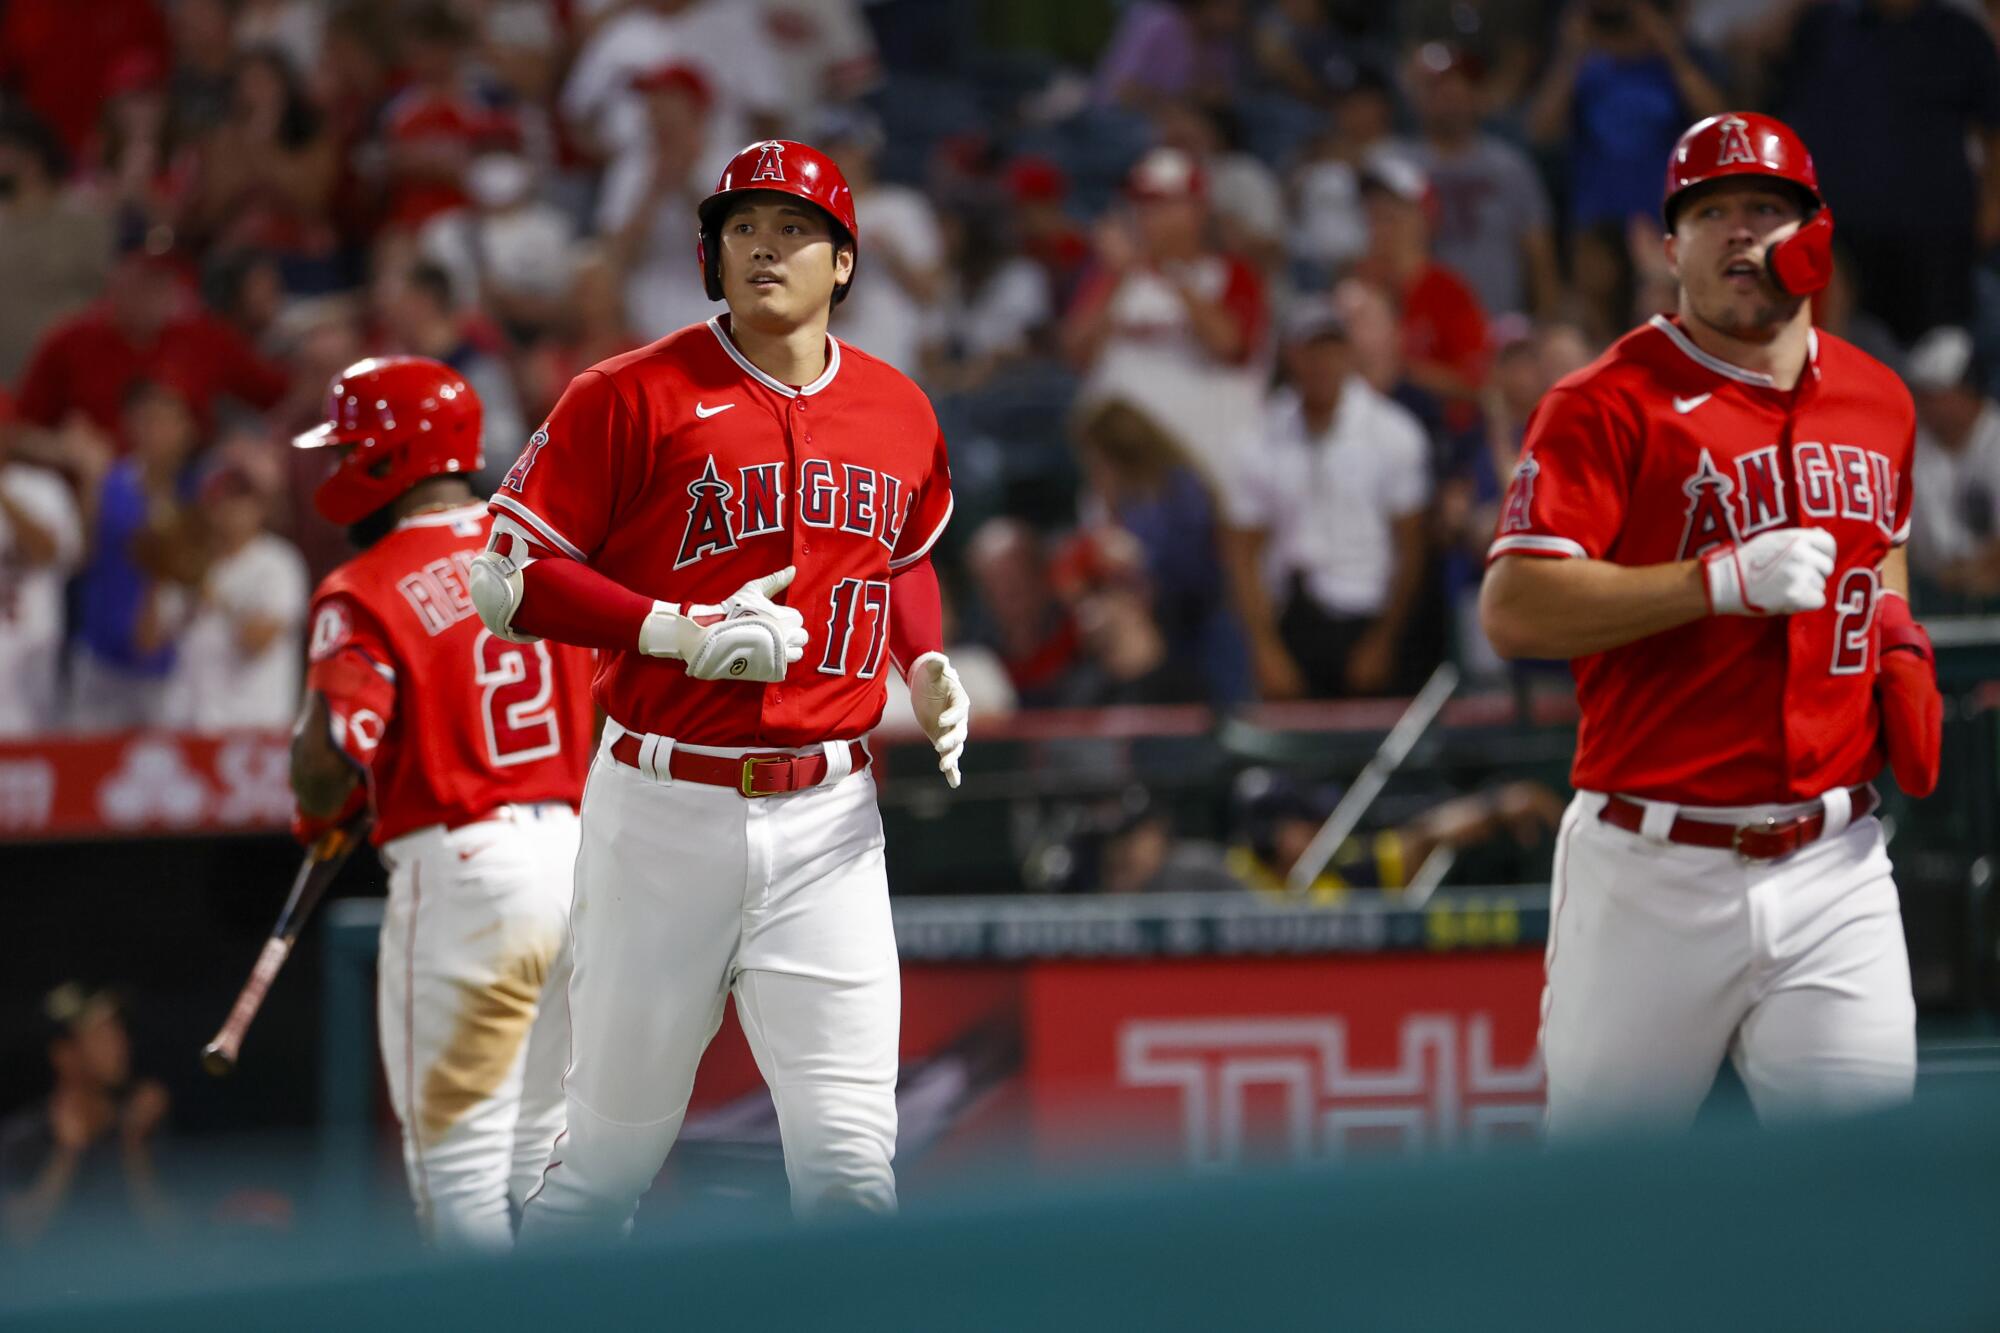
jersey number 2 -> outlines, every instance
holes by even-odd
[[[864,610],[869,613],[870,629],[862,651],[862,660],[854,673],[858,679],[873,679],[879,670],[887,638],[890,589],[887,581],[844,578],[837,583],[831,594],[825,648],[818,671],[830,675],[846,675],[857,615]]]
[[[1872,639],[1872,622],[1880,590],[1880,577],[1874,568],[1858,567],[1848,571],[1840,580],[1834,601],[1836,613],[1832,662],[1830,668],[1831,674],[1860,674],[1867,669]]]
[[[552,701],[553,671],[547,643],[515,644],[494,637],[489,631],[481,630],[474,643],[475,683],[482,687],[481,708],[489,757],[497,767],[516,765],[555,755],[560,751],[560,733]]]

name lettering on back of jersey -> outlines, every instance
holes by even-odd
[[[736,549],[741,541],[785,531],[787,493],[784,463],[775,461],[740,467],[737,485],[721,477],[711,454],[698,477],[687,486],[691,502],[674,564],[676,570],[695,564],[711,555]],[[841,531],[878,541],[893,552],[917,496],[914,489],[892,474],[856,464],[836,464],[820,457],[801,460],[796,488],[797,518],[806,527]]]
[[[1796,522],[1779,465],[1779,447],[1775,444],[1740,455],[1733,460],[1733,478],[1720,469],[1706,448],[1700,452],[1695,470],[1681,486],[1689,500],[1679,558],[1691,558],[1718,544],[1744,540],[1759,533]],[[1899,484],[1892,460],[1885,454],[1859,446],[1802,440],[1793,446],[1793,470],[1801,517],[1869,522],[1893,538]],[[1501,532],[1513,531],[1514,501],[1511,497]]]
[[[436,559],[398,579],[396,586],[429,636],[435,637],[475,613],[469,592],[470,561],[476,552],[467,550]]]
[[[735,549],[737,540],[729,507],[734,488],[718,476],[713,455],[706,460],[702,474],[687,489],[692,500],[689,516],[674,564],[676,570],[695,563],[709,555]]]

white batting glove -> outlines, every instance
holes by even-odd
[[[791,567],[746,583],[720,605],[656,602],[640,629],[638,648],[645,655],[682,660],[690,677],[707,680],[735,680],[768,683],[784,680],[788,666],[802,657],[808,637],[800,611],[771,601],[792,582],[797,569]]]
[[[952,789],[960,786],[959,762],[969,730],[970,700],[946,655],[933,651],[922,654],[910,667],[907,675],[914,715],[939,756],[938,768]]]
[[[1821,609],[1826,603],[1825,585],[1835,566],[1836,542],[1832,534],[1818,528],[1784,528],[1758,535],[1745,542],[1710,550],[1701,556],[1711,613],[1719,615],[1774,616]]]

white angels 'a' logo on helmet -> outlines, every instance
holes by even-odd
[[[782,158],[782,146],[774,142],[761,145],[759,158],[751,177],[751,181],[772,180],[782,181],[786,179]]]
[[[1749,139],[1747,122],[1732,116],[1722,122],[1720,128],[1722,132],[1717,167],[1739,163],[1757,165],[1760,161]]]

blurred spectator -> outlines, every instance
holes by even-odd
[[[1305,103],[1320,104],[1330,102],[1353,72],[1348,45],[1334,23],[1325,0],[1275,0],[1258,15],[1252,27],[1250,49],[1258,70],[1265,79],[1272,80],[1289,96]]]
[[[266,530],[270,504],[270,483],[254,468],[232,458],[210,470],[196,496],[202,567],[198,583],[187,590],[189,600],[164,703],[164,721],[175,728],[209,732],[240,728],[288,726],[298,708],[300,685],[300,636],[311,590],[306,565],[292,544]]]
[[[72,726],[81,731],[109,731],[156,725],[162,720],[166,681],[174,662],[171,583],[191,580],[199,552],[192,538],[186,510],[188,466],[201,441],[194,414],[183,395],[166,384],[141,379],[130,387],[124,414],[125,458],[103,472],[94,464],[83,465],[86,524],[92,535],[88,560],[77,577],[77,620],[72,630],[70,709]]]
[[[717,307],[707,294],[690,242],[699,201],[713,188],[716,179],[703,164],[713,90],[697,66],[683,63],[670,63],[635,74],[632,86],[642,99],[648,130],[643,148],[616,157],[606,172],[598,209],[598,230],[609,238],[611,257],[625,275],[625,299],[631,322],[646,342],[710,317]]]
[[[1188,465],[1169,434],[1137,405],[1112,399],[1086,411],[1077,424],[1076,437],[1086,482],[1084,510],[1087,532],[1115,534],[1130,543],[1144,572],[1154,615],[1171,655],[1196,668],[1212,701],[1237,703],[1250,695],[1247,649],[1232,609],[1223,571],[1216,499],[1198,472]]]
[[[290,271],[289,288],[322,292],[340,286],[344,276],[336,265],[336,235],[327,214],[339,169],[338,148],[285,56],[273,47],[249,51],[235,63],[228,116],[204,137],[197,152],[193,183],[182,219],[189,234],[223,250],[254,248],[280,257]]]
[[[1962,328],[1946,327],[1930,331],[1911,352],[1906,372],[1920,418],[1913,472],[1913,522],[1910,544],[1911,563],[1918,574],[1946,591],[1978,598],[2000,596],[2000,406],[1981,392],[1976,381],[1972,339]]]
[[[882,73],[873,36],[859,0],[760,0],[764,28],[778,63],[784,100],[780,113],[784,121],[793,126],[809,125],[817,107],[852,102],[879,85]]]
[[[510,151],[488,151],[473,159],[464,178],[471,205],[435,215],[420,229],[419,252],[450,274],[455,297],[461,304],[478,307],[498,321],[516,343],[527,343],[557,320],[572,280],[574,227],[567,213],[536,196],[537,170],[526,154]]]
[[[1012,204],[1011,223],[1023,254],[1043,269],[1051,300],[1056,310],[1066,309],[1077,290],[1091,255],[1090,240],[1066,209],[1070,183],[1058,165],[1042,157],[1021,157],[1007,164],[1002,177]]]
[[[151,0],[10,0],[0,17],[0,83],[54,130],[69,154],[80,154],[94,126],[112,68],[128,55],[145,52],[164,66],[168,52],[167,34],[158,6]]]
[[[1098,100],[1141,109],[1155,100],[1188,98],[1225,104],[1234,98],[1239,81],[1237,42],[1247,19],[1244,0],[1137,0],[1128,7],[1100,60],[1096,76]]]
[[[1062,336],[1065,353],[1089,374],[1079,401],[1122,397],[1140,405],[1173,432],[1184,453],[1213,480],[1230,472],[1229,447],[1256,412],[1267,319],[1264,283],[1242,259],[1217,253],[1207,245],[1208,189],[1198,166],[1182,151],[1158,147],[1132,169],[1127,188],[1129,208],[1100,221],[1096,236],[1096,264],[1066,317]]]
[[[1475,293],[1458,274],[1431,258],[1429,239],[1438,207],[1427,177],[1415,164],[1385,153],[1372,158],[1360,181],[1369,227],[1368,249],[1354,272],[1378,286],[1397,302],[1405,372],[1412,381],[1444,399],[1468,403],[1475,397],[1486,370],[1486,317]]]
[[[700,71],[714,95],[706,144],[694,169],[712,182],[727,159],[747,143],[777,134],[791,101],[775,45],[764,24],[761,5],[743,0],[632,0],[624,5],[589,4],[594,24],[567,76],[559,101],[562,117],[578,140],[608,160],[629,152],[644,152],[647,136],[646,115],[631,87],[634,76],[670,63],[690,64]]]
[[[1007,366],[1046,349],[1056,313],[1049,270],[1022,250],[1016,211],[979,206],[965,208],[941,218],[951,263],[951,291],[939,306],[946,353],[927,369],[927,385],[933,393],[963,392],[980,388]]]
[[[276,333],[288,301],[283,276],[275,257],[258,250],[213,251],[203,265],[200,283],[201,300],[209,310],[261,353],[279,360]]]
[[[1283,267],[1284,189],[1277,175],[1257,157],[1241,149],[1239,125],[1228,109],[1189,101],[1160,104],[1153,115],[1160,143],[1187,154],[1199,167],[1208,187],[1220,247],[1270,271]]]
[[[1852,260],[1837,242],[1834,252],[1834,263],[1828,285],[1813,300],[1815,325],[1854,344],[1901,374],[1908,349],[1898,341],[1879,317],[1860,308]]]
[[[1369,224],[1361,201],[1360,181],[1363,164],[1389,139],[1395,123],[1395,106],[1389,83],[1378,74],[1363,69],[1337,91],[1325,132],[1309,146],[1305,157],[1291,179],[1293,202],[1291,259],[1315,268],[1317,280],[1324,282],[1367,249]]]
[[[1900,341],[1910,342],[1937,325],[1968,323],[1973,313],[1972,273],[1980,249],[2000,244],[2000,60],[1987,22],[1943,0],[1859,0],[1849,4],[1801,6],[1786,51],[1778,113],[1810,144],[1824,197],[1837,216],[1841,243],[1854,258],[1862,306],[1880,316]],[[1968,147],[1976,142],[1981,165],[1976,173]]]
[[[1517,112],[1530,82],[1544,61],[1550,4],[1540,0],[1407,0],[1395,7],[1403,50],[1416,49],[1427,43],[1448,43],[1479,63],[1485,74],[1478,90],[1482,116],[1508,116]]]
[[[1683,40],[1667,0],[1574,0],[1561,21],[1559,44],[1528,109],[1527,128],[1535,143],[1565,151],[1569,220],[1576,265],[1607,263],[1607,256],[1584,257],[1586,248],[1615,253],[1624,245],[1627,221],[1635,217],[1658,220],[1663,166],[1679,134],[1693,121],[1725,110],[1725,97],[1700,55]],[[1624,315],[1609,320],[1622,333]]]
[[[479,97],[468,64],[476,32],[455,7],[440,0],[428,0],[405,15],[401,22],[401,49],[408,82],[382,111],[382,133],[387,142],[388,189],[387,220],[390,225],[414,229],[440,213],[468,204],[464,178],[473,158],[485,146],[508,139],[519,132]]]
[[[47,1098],[0,1121],[0,1234],[15,1247],[28,1247],[55,1230],[102,1245],[122,1242],[129,1226],[163,1239],[175,1219],[154,1161],[155,1144],[171,1103],[165,1088],[154,1079],[133,1079],[131,1042],[116,995],[67,982],[42,1001],[39,1027],[54,1085]]]
[[[1067,564],[1083,578],[1062,581],[1079,633],[1081,660],[1065,681],[1059,702],[1066,706],[1087,708],[1198,703],[1208,698],[1207,685],[1196,662],[1181,655],[1169,641],[1156,612],[1153,592],[1130,536],[1114,529],[1089,535],[1087,552],[1072,549]]]
[[[1428,177],[1437,205],[1432,249],[1438,261],[1466,279],[1489,314],[1530,311],[1549,317],[1558,308],[1560,285],[1547,196],[1531,162],[1518,148],[1481,130],[1483,70],[1476,57],[1442,43],[1425,44],[1413,61],[1412,84],[1422,135],[1399,143],[1396,150],[1414,162]]]
[[[916,377],[940,343],[943,330],[940,306],[947,280],[944,234],[933,206],[921,190],[878,180],[875,163],[883,146],[882,126],[868,113],[851,110],[832,115],[820,131],[818,146],[838,163],[852,190],[858,234],[864,238],[869,272],[866,282],[857,282],[835,310],[831,328],[838,337]]]
[[[483,494],[493,490],[519,452],[526,432],[510,373],[504,361],[469,337],[466,325],[460,318],[449,273],[429,261],[407,262],[386,250],[372,284],[371,303],[388,353],[425,356],[446,363],[466,379],[484,406],[482,438],[488,473],[476,478],[474,490]]]
[[[626,299],[620,287],[618,270],[599,249],[584,246],[574,256],[571,286],[555,328],[532,345],[524,360],[525,420],[545,418],[572,378],[601,361],[650,341],[653,336],[636,333],[626,316]],[[691,255],[680,256],[688,270],[699,275]]]
[[[1231,530],[1225,544],[1232,591],[1248,634],[1259,693],[1269,699],[1380,694],[1399,686],[1398,642],[1419,594],[1426,552],[1425,512],[1431,485],[1428,442],[1418,421],[1356,374],[1344,324],[1330,303],[1311,299],[1294,312],[1288,325],[1284,362],[1289,385],[1272,394],[1259,424],[1244,437],[1225,493]]]
[[[178,263],[169,257],[135,249],[121,258],[111,272],[103,301],[49,328],[35,349],[20,384],[18,409],[24,421],[51,431],[77,413],[108,434],[117,430],[132,385],[143,378],[173,383],[202,423],[208,423],[220,398],[231,397],[257,409],[269,409],[283,398],[289,385],[286,371],[261,359],[238,332],[199,308]]]
[[[60,146],[47,127],[24,112],[0,117],[0,290],[6,293],[4,315],[0,315],[0,383],[15,384],[40,334],[48,325],[86,305],[100,291],[112,257],[112,238],[107,213],[59,187],[65,169]]]
[[[1560,822],[1564,802],[1536,781],[1520,781],[1440,802],[1398,826],[1348,837],[1312,882],[1309,893],[1316,903],[1338,902],[1351,888],[1401,889],[1437,849],[1460,851],[1505,833],[1524,847],[1549,838]],[[1312,786],[1285,773],[1252,768],[1239,775],[1234,790],[1231,843],[1225,865],[1241,887],[1273,895],[1287,892],[1290,874],[1338,803],[1339,790]]]
[[[299,71],[311,70],[319,61],[329,7],[320,0],[239,0],[234,21],[234,40],[238,50],[265,48],[281,52],[292,70]]]
[[[192,184],[194,157],[187,134],[175,136],[166,70],[151,53],[132,53],[113,68],[97,126],[83,154],[75,179],[85,195],[112,220],[122,241],[151,234],[155,228],[171,228],[180,215]]]
[[[61,718],[58,684],[64,625],[64,584],[80,560],[83,548],[83,525],[69,483],[53,470],[8,458],[10,429],[0,422],[0,736],[15,737],[58,728]]]
[[[181,143],[198,142],[227,119],[232,99],[236,46],[229,0],[175,0],[168,10],[172,31],[172,63],[167,88],[169,107],[167,119],[173,139]]]
[[[990,518],[976,530],[967,548],[967,567],[974,585],[983,622],[972,637],[998,653],[1022,707],[1049,706],[1062,701],[1066,679],[1079,663],[1080,641],[1077,625],[1052,590],[1046,553],[1036,531],[1016,517]]]

